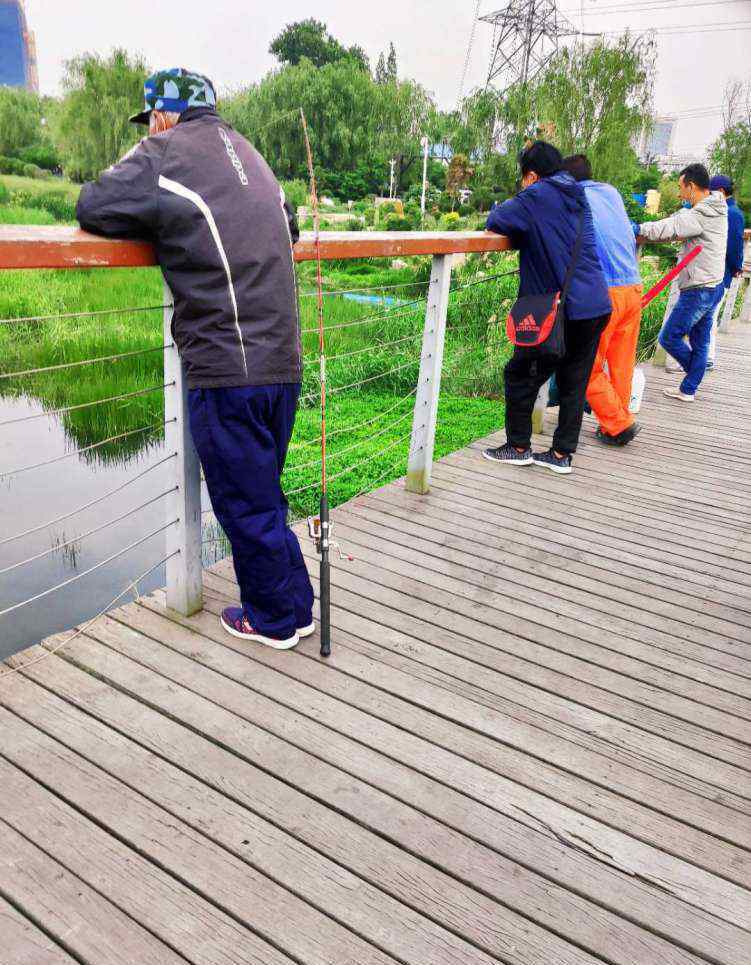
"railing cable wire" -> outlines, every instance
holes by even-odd
[[[24,538],[66,520],[99,504],[112,496],[116,495],[154,470],[177,456],[177,451],[169,454],[117,487],[79,507],[53,519],[22,532],[0,540],[0,547],[18,539]]]
[[[107,444],[127,438],[131,436],[161,428],[178,420],[175,418],[161,422],[153,424],[112,436],[97,443],[78,449],[39,463],[6,471],[0,471],[0,480],[6,477],[45,467],[71,457],[95,450]]]
[[[112,562],[151,538],[165,531],[171,526],[179,522],[179,518],[173,520],[120,550],[106,559],[64,581],[25,600],[4,609],[0,611],[0,617],[5,616],[21,608],[37,601],[74,583],[104,566]]]
[[[0,428],[6,426],[25,422],[45,417],[61,415],[70,412],[144,395],[174,386],[177,383],[173,382],[163,384],[90,402],[50,410],[0,422]]]
[[[0,576],[42,558],[63,550],[72,545],[77,543],[110,527],[144,509],[168,495],[177,491],[179,487],[175,486],[165,491],[117,517],[107,521],[88,531],[21,561],[10,565],[0,570]]]

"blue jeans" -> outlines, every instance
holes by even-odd
[[[698,388],[705,374],[710,342],[714,311],[724,292],[724,286],[721,282],[717,287],[694,288],[682,292],[659,337],[660,344],[679,363],[686,373],[685,377],[680,386],[680,391],[688,395],[693,395]],[[688,335],[690,348],[683,340]]]
[[[280,481],[294,424],[300,386],[296,384],[276,385],[197,389],[189,391],[188,401],[191,433],[201,461],[214,512],[232,546],[234,566],[244,609],[253,627],[265,635],[285,639],[312,622],[313,591],[297,537],[287,525],[288,506]]]

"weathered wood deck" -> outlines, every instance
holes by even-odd
[[[228,563],[207,574],[207,609],[182,624],[167,617],[159,592],[104,618],[61,653],[0,681],[0,959],[4,964],[257,963],[261,965],[479,965],[497,961],[519,965],[672,965],[705,962],[739,965],[751,961],[751,455],[751,326],[720,338],[720,362],[695,405],[681,408],[660,395],[673,376],[651,371],[640,440],[626,451],[603,450],[592,441],[589,421],[573,477],[498,468],[479,459],[479,443],[440,462],[428,497],[409,496],[398,482],[336,511],[337,538],[357,559],[334,568],[334,655],[326,664],[318,658],[316,637],[291,654],[249,649],[221,633],[215,614],[236,592]],[[35,647],[8,662],[18,667],[41,653]]]

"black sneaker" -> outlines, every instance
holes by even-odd
[[[560,457],[556,455],[554,451],[551,449],[541,453],[534,453],[533,458],[534,464],[547,468],[559,474],[568,474],[572,473],[572,457],[568,454]]]
[[[599,427],[596,432],[596,438],[605,445],[617,447],[622,447],[628,445],[641,431],[641,427],[638,423],[634,423],[629,427],[618,434],[612,435],[606,433]]]
[[[490,461],[505,463],[517,466],[527,466],[533,464],[533,455],[531,447],[521,453],[514,447],[507,443],[499,447],[483,450],[482,457]]]

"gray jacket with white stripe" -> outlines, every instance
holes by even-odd
[[[172,130],[145,139],[96,181],[82,187],[76,215],[84,230],[111,237],[153,240],[158,261],[174,296],[173,336],[185,365],[189,388],[204,388],[301,382],[300,330],[292,248],[298,237],[296,221],[272,172],[258,152],[211,109],[201,108],[187,110]]]

